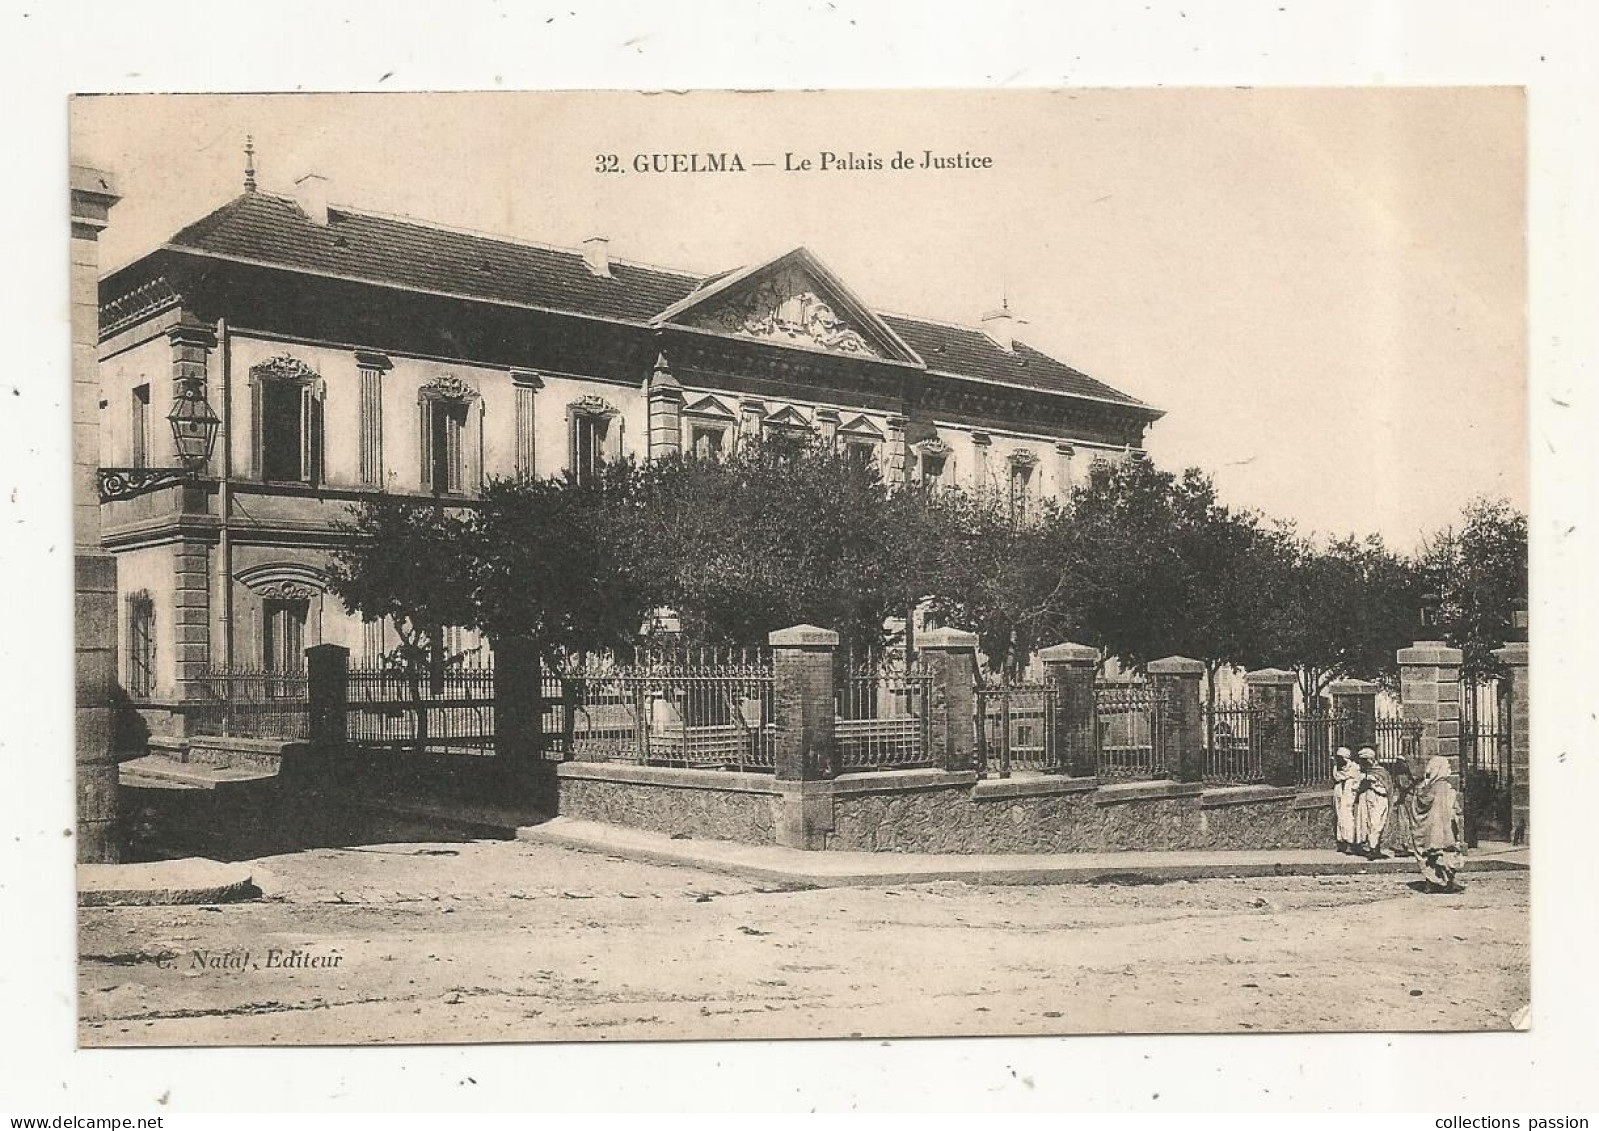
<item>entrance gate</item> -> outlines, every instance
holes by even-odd
[[[1466,838],[1469,846],[1476,846],[1479,839],[1512,840],[1511,804],[1513,773],[1510,745],[1508,683],[1496,679],[1476,680],[1464,678],[1461,683],[1460,753]]]

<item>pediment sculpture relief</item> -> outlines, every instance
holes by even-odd
[[[763,278],[737,296],[694,322],[699,327],[754,338],[819,347],[833,352],[881,356],[858,332],[849,326],[817,292],[814,281],[806,272],[790,269]]]

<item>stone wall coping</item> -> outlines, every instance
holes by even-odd
[[[1101,785],[1096,777],[1069,777],[1047,776],[1039,777],[980,780],[973,786],[972,795],[973,800],[991,800],[1095,792]]]
[[[1333,695],[1375,695],[1379,690],[1379,686],[1374,682],[1356,679],[1341,679],[1328,684],[1328,692]]]
[[[802,624],[769,633],[769,645],[773,647],[825,647],[836,648],[840,642],[838,632],[815,626]]]
[[[660,787],[742,793],[776,794],[780,792],[779,784],[771,775],[725,771],[643,766],[633,764],[571,761],[559,763],[556,768],[557,778],[651,785]]]
[[[1151,661],[1145,668],[1150,675],[1203,675],[1205,669],[1202,661],[1180,656],[1173,656]]]
[[[1299,792],[1298,787],[1277,787],[1261,785],[1247,785],[1208,789],[1200,795],[1200,807],[1205,808],[1217,808],[1238,805],[1281,801],[1295,798]]]
[[[1492,655],[1502,663],[1508,666],[1527,666],[1529,662],[1529,645],[1525,642],[1513,642],[1492,651]]]
[[[308,744],[300,740],[260,739],[199,735],[191,735],[184,741],[188,750],[203,749],[239,753],[281,755],[298,749],[305,748]],[[151,746],[156,745],[152,739]]]
[[[979,643],[977,634],[957,629],[944,627],[923,631],[916,636],[917,649],[942,649],[946,650],[967,649],[975,650]]]
[[[802,783],[807,785],[818,784],[832,787],[819,792],[831,792],[834,796],[873,793],[918,791],[932,789],[970,787],[978,782],[977,771],[949,771],[926,769],[843,774],[826,783]]]
[[[1459,666],[1463,660],[1463,652],[1459,649],[1450,647],[1441,641],[1418,641],[1412,646],[1397,651],[1397,662],[1401,665],[1436,666]]]
[[[1108,805],[1140,800],[1197,797],[1205,791],[1204,783],[1188,783],[1169,780],[1133,782],[1102,785],[1095,792],[1093,800],[1097,805]]]
[[[1038,657],[1044,664],[1052,663],[1099,664],[1099,650],[1093,647],[1069,642],[1064,642],[1039,650]]]
[[[1244,678],[1247,686],[1281,686],[1294,684],[1298,679],[1292,671],[1278,668],[1263,668],[1246,673]]]
[[[1294,798],[1291,809],[1298,810],[1325,808],[1330,810],[1332,802],[1332,790],[1328,789],[1306,792],[1299,792]]]

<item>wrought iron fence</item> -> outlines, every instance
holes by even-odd
[[[845,658],[835,685],[835,708],[833,769],[838,773],[925,767],[933,765],[929,709],[932,679],[930,670],[917,660],[908,664],[898,654],[870,653],[857,659]]]
[[[1296,709],[1294,716],[1294,755],[1299,783],[1303,785],[1322,785],[1332,781],[1332,755],[1338,748],[1347,744],[1353,717],[1347,712],[1321,704]]]
[[[1098,777],[1116,779],[1153,778],[1166,773],[1157,753],[1161,750],[1164,721],[1159,697],[1152,686],[1142,679],[1096,684],[1095,692],[1100,734],[1095,772]]]
[[[1228,700],[1218,702],[1206,712],[1203,734],[1206,749],[1201,778],[1206,781],[1242,784],[1255,784],[1266,780],[1262,737],[1264,728],[1259,724],[1262,712],[1251,707],[1247,701]]]
[[[306,740],[309,736],[308,687],[306,672],[233,667],[205,669],[195,685],[198,697],[183,704],[186,723],[191,733],[215,736],[294,740]]]
[[[1047,743],[1052,732],[1054,703],[1044,682],[1003,682],[977,687],[976,750],[979,771],[1007,778],[1014,770],[1043,772],[1052,769]]]
[[[563,756],[588,761],[624,761],[650,765],[770,772],[775,766],[774,680],[770,657],[758,652],[714,652],[706,650],[692,653],[639,653],[634,664],[621,666],[606,658],[590,658],[570,666],[546,684],[546,730]]]
[[[346,741],[365,747],[451,754],[490,754],[494,745],[495,671],[490,663],[451,664],[434,671],[391,661],[349,668],[347,679]]]
[[[1409,719],[1397,716],[1378,716],[1375,725],[1375,748],[1379,761],[1386,765],[1393,765],[1416,757],[1423,728],[1419,720]]]
[[[1468,677],[1460,682],[1459,749],[1463,779],[1467,843],[1475,846],[1481,838],[1510,840],[1514,837],[1512,803],[1513,771],[1510,742],[1508,686],[1497,679],[1474,680]]]

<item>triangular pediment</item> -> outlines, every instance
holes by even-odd
[[[923,360],[807,250],[802,247],[768,262],[722,276],[667,309],[653,320],[656,325],[671,325],[766,342],[857,357],[878,359],[923,366]]]
[[[728,420],[736,419],[736,415],[731,408],[714,396],[705,396],[683,407],[682,412],[686,415],[692,415],[712,417]]]
[[[774,429],[807,430],[812,428],[811,421],[793,407],[786,406],[767,416],[763,422],[765,427]]]
[[[858,415],[851,420],[841,425],[838,430],[838,434],[881,441],[884,437],[884,433],[877,428],[865,415]]]

